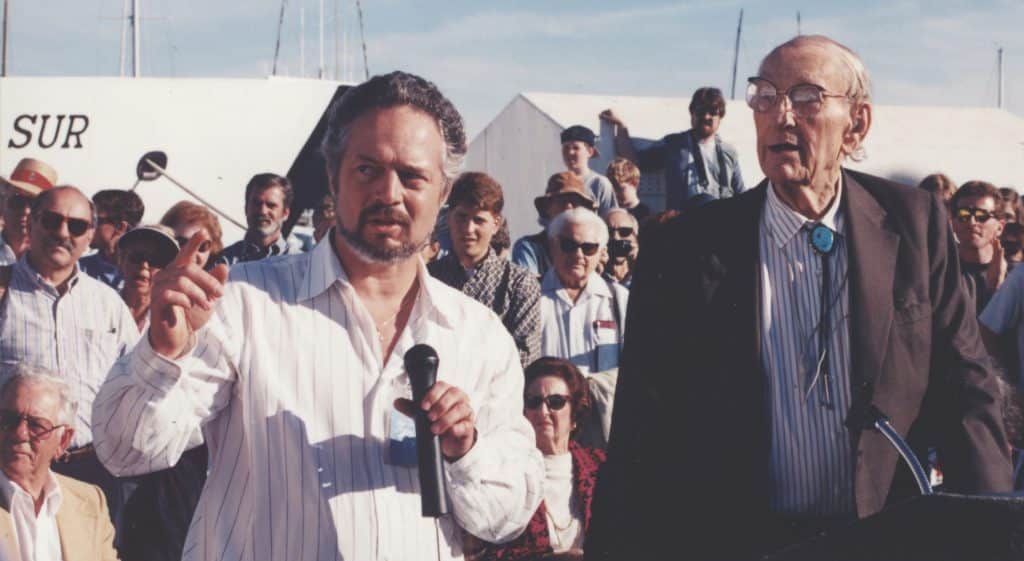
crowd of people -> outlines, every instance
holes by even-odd
[[[271,559],[748,559],[875,513],[908,493],[895,452],[862,418],[871,407],[884,412],[945,489],[969,493],[1007,493],[1024,486],[1016,389],[1024,379],[1024,206],[1016,190],[975,179],[958,185],[940,173],[913,188],[849,170],[843,164],[860,159],[872,119],[869,73],[855,53],[825,36],[801,36],[771,50],[747,88],[764,182],[746,186],[735,149],[717,135],[726,104],[718,88],[698,88],[690,100],[691,127],[639,149],[614,107],[598,115],[614,127],[616,156],[605,170],[590,169],[598,141],[592,129],[576,124],[560,133],[564,168],[533,189],[540,231],[512,241],[503,212],[505,187],[487,173],[460,170],[467,146],[460,114],[431,82],[403,71],[375,77],[349,91],[332,106],[322,144],[329,191],[312,210],[315,245],[306,252],[283,233],[296,198],[289,178],[272,173],[255,174],[246,186],[244,239],[225,246],[217,215],[203,205],[181,200],[155,224],[144,224],[145,204],[132,190],[105,189],[88,198],[43,161],[25,158],[1,181],[0,288],[0,559],[248,560]],[[424,414],[440,443],[452,513],[436,519],[421,516],[412,419]],[[416,403],[401,356],[420,342],[432,345],[440,356],[437,383]],[[640,173],[663,174],[666,204],[639,200]]]

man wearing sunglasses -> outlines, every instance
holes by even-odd
[[[617,155],[633,161],[643,170],[663,170],[666,195],[666,210],[681,210],[688,199],[699,194],[707,194],[716,199],[734,196],[745,189],[735,148],[722,140],[717,133],[725,112],[725,101],[720,90],[712,87],[702,87],[695,91],[690,100],[689,109],[692,128],[686,131],[670,134],[642,150],[635,147],[623,118],[612,109],[605,110],[598,116],[615,127],[615,150]]]
[[[5,287],[0,308],[0,377],[18,364],[35,364],[58,373],[69,382],[74,400],[79,406],[73,425],[74,431],[67,460],[54,468],[60,473],[101,486],[106,494],[116,526],[119,520],[120,509],[128,494],[127,484],[116,479],[103,468],[92,449],[91,412],[96,393],[115,360],[133,346],[140,336],[131,313],[114,290],[80,271],[77,261],[89,246],[95,230],[95,213],[92,201],[74,187],[60,186],[44,191],[32,201],[29,228],[30,248],[13,266],[0,268],[0,287]]]
[[[595,272],[608,240],[608,230],[601,218],[589,209],[575,208],[559,214],[549,225],[547,231],[552,257],[552,267],[541,280],[541,355],[566,359],[574,364],[585,374],[609,371],[618,367],[629,291],[620,284],[607,281]]]
[[[647,238],[635,274],[608,456],[597,485],[586,553],[587,559],[750,559],[876,513],[892,501],[919,494],[890,442],[870,427],[874,405],[917,451],[935,447],[949,491],[979,493],[1012,491],[1012,477],[995,376],[979,337],[973,306],[962,286],[956,249],[942,203],[932,194],[843,168],[847,158],[859,159],[872,121],[869,75],[860,58],[846,47],[824,36],[798,36],[770,52],[748,85],[747,100],[753,111],[759,160],[767,179],[751,191],[695,209]]]
[[[965,284],[974,302],[978,315],[985,308],[992,296],[1005,280],[1008,268],[1000,238],[1005,223],[1000,214],[1002,198],[997,188],[990,183],[982,181],[967,181],[956,191],[950,201],[953,229],[958,241],[958,253]]]
[[[0,558],[7,560],[82,559],[113,561],[118,559],[113,547],[114,530],[103,494],[94,486],[54,473],[50,467],[67,454],[73,439],[76,407],[69,384],[51,371],[40,367],[21,365],[10,372],[0,391],[0,498]]]
[[[0,234],[0,265],[13,264],[29,248],[29,230],[30,208],[32,200],[42,192],[53,188],[57,181],[57,171],[44,162],[29,157],[20,161],[8,179],[0,178],[0,198],[2,205],[3,228]]]

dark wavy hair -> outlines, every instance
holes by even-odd
[[[524,401],[526,397],[526,390],[534,380],[547,376],[558,377],[564,381],[569,391],[571,410],[571,419],[574,427],[571,434],[574,436],[583,426],[589,417],[591,409],[589,390],[586,380],[575,365],[564,359],[549,356],[539,358],[528,366],[525,370]]]

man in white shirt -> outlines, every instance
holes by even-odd
[[[523,531],[541,499],[543,468],[530,425],[522,415],[523,376],[516,347],[498,318],[485,307],[430,277],[419,257],[467,149],[460,115],[434,85],[416,76],[396,71],[353,88],[333,106],[322,147],[337,208],[330,243],[321,243],[310,253],[235,265],[229,283],[223,265],[206,274],[190,258],[205,236],[199,233],[154,281],[151,328],[130,355],[116,364],[93,408],[98,454],[115,473],[136,473],[169,466],[203,435],[210,449],[210,470],[184,550],[184,560],[417,560],[462,559],[463,530],[489,542],[509,541]],[[426,411],[440,440],[452,513],[435,519],[422,517],[411,422],[405,415],[417,405]],[[420,404],[412,404],[401,356],[418,342],[434,346],[440,358],[437,382]]]
[[[552,254],[552,266],[541,280],[541,354],[565,359],[575,364],[585,375],[618,368],[629,291],[618,283],[605,281],[596,271],[601,252],[607,245],[609,234],[604,222],[592,211],[580,207],[562,212],[552,221],[547,230]]]
[[[70,398],[69,386],[46,369],[21,365],[0,389],[0,525],[0,559],[28,561],[60,561],[117,560],[113,547],[114,529],[110,520],[103,492],[97,487],[55,474],[50,469],[51,462],[66,453],[74,435],[75,404]]]

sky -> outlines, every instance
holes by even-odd
[[[705,0],[701,1],[511,0],[362,0],[369,71],[372,75],[402,68],[435,81],[463,113],[471,139],[519,92],[532,91],[596,94],[688,97],[695,88],[710,85],[730,93],[734,45],[740,9],[744,11],[738,62],[737,97],[742,97],[745,78],[756,73],[759,60],[774,46],[793,36],[799,32],[829,35],[860,53],[872,75],[875,103],[891,105],[995,106],[997,94],[997,47],[1004,47],[1005,108],[1024,118],[1024,0],[908,1],[813,2]],[[142,26],[142,76],[262,78],[272,73],[282,0],[139,0]],[[8,75],[118,75],[122,0],[10,0]],[[285,0],[277,74],[317,76],[319,2],[324,1],[327,77],[361,79],[364,74],[354,0]]]

